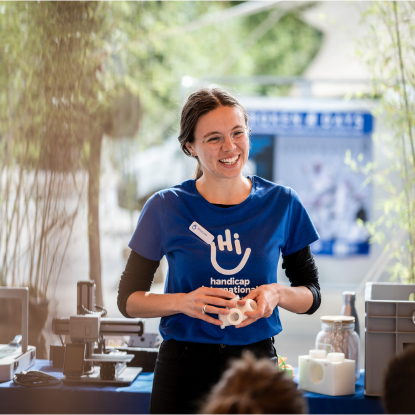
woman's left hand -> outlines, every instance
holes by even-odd
[[[283,285],[276,283],[271,284],[261,285],[261,286],[251,291],[243,300],[239,300],[238,304],[242,306],[245,304],[246,300],[251,299],[257,302],[258,307],[256,311],[248,312],[243,313],[249,318],[240,324],[234,327],[238,328],[242,328],[255,322],[261,318],[266,318],[270,317],[273,312],[275,308],[279,303],[281,299]]]

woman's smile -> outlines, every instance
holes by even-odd
[[[236,164],[240,157],[240,155],[239,154],[234,156],[221,159],[219,161],[224,164],[230,166],[232,166]]]

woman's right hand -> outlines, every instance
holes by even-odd
[[[181,311],[185,314],[191,317],[200,319],[212,324],[220,326],[223,322],[208,315],[202,312],[204,306],[207,304],[205,308],[205,313],[214,314],[227,315],[230,311],[226,308],[217,308],[220,307],[226,307],[231,308],[235,307],[235,302],[229,301],[230,298],[234,298],[235,294],[229,292],[229,291],[217,288],[201,287],[189,293],[185,294],[181,300]]]

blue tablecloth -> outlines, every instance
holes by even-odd
[[[38,387],[34,388],[15,386],[12,381],[0,383],[0,413],[53,413],[57,414],[76,413],[148,413],[153,377],[153,373],[141,373],[129,387],[95,386],[69,386],[62,384],[50,387]],[[363,413],[371,414],[384,412],[379,399],[364,397],[363,386],[364,378],[363,373],[356,385],[356,395],[333,397],[307,392],[303,393],[307,399],[310,413],[342,414]],[[62,372],[57,369],[52,368],[47,360],[37,360],[36,365],[29,370],[39,370],[50,374],[58,378],[63,378]]]
[[[364,394],[364,370],[361,370],[361,375],[355,386],[355,395],[338,396],[334,397],[310,392],[304,392],[303,395],[307,400],[310,414],[383,414],[384,410],[380,398],[374,397],[366,397]],[[298,383],[298,368],[295,368],[295,376],[294,380]]]
[[[85,413],[96,414],[133,413],[144,414],[148,413],[153,379],[153,373],[141,373],[129,387],[97,386],[70,386],[62,384],[48,387],[23,387],[15,385],[12,381],[0,384],[0,413],[20,414],[27,413],[52,413],[56,414]],[[35,365],[28,370],[40,370],[58,378],[63,378],[62,370],[55,369],[50,365],[48,360],[37,360]]]

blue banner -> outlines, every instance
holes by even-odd
[[[373,130],[373,117],[370,113],[358,111],[344,112],[310,112],[278,111],[248,110],[249,122],[253,134],[268,134],[290,136],[328,136],[351,137],[355,136],[360,137],[369,135]]]

